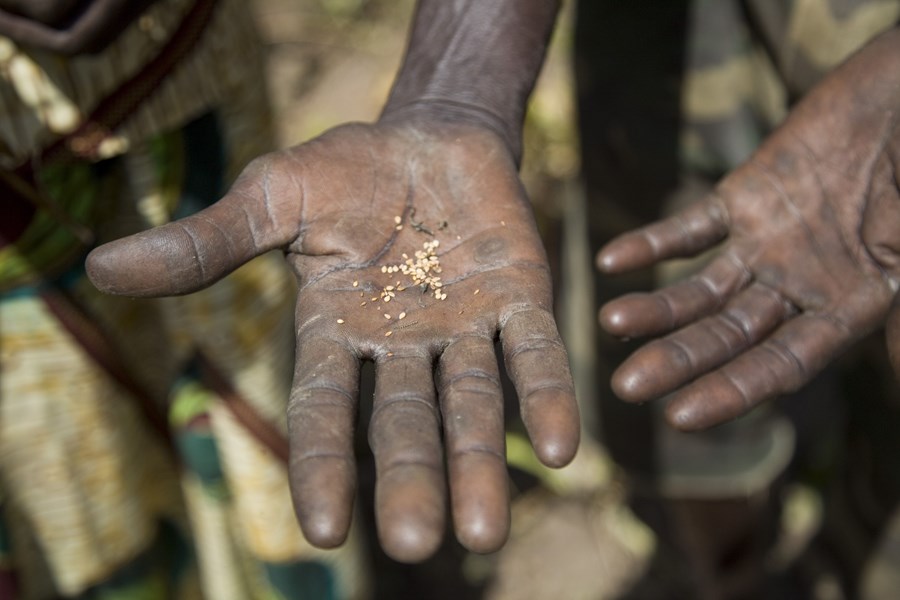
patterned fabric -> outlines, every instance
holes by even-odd
[[[20,49],[8,39],[0,37],[0,167],[13,168],[40,155],[42,149],[61,136],[75,131],[107,97],[125,81],[139,72],[161,52],[197,0],[158,0],[101,54],[64,58],[45,51]],[[165,80],[115,132],[104,139],[98,150],[98,158],[106,158],[125,152],[133,140],[144,140],[151,134],[175,128],[226,99],[226,92],[242,85],[261,51],[245,3],[229,0],[217,3],[216,12],[191,52]]]
[[[102,242],[186,215],[213,202],[248,161],[272,148],[258,44],[244,2],[221,0],[195,47],[115,131],[106,133],[96,153],[77,160],[34,162],[41,150],[85,120],[103,99],[151,60],[192,4],[183,0],[161,0],[100,56],[68,59],[24,51],[0,38],[0,154],[5,184],[26,192],[2,199],[12,211],[22,198],[38,199],[17,213],[22,216],[18,235],[3,234],[0,257],[0,598],[38,599],[64,597],[111,600],[192,599],[363,598],[366,594],[366,571],[356,530],[342,549],[327,552],[312,548],[301,534],[292,510],[284,462],[268,450],[200,379],[193,366],[198,352],[214,363],[261,418],[282,433],[293,360],[293,280],[277,253],[260,257],[210,289],[185,297],[138,301],[101,295],[88,283],[80,264],[87,247],[82,232]],[[109,338],[117,356],[143,393],[136,395],[102,367],[41,295],[46,288],[69,296]]]

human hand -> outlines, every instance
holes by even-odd
[[[900,36],[896,30],[877,39],[825,79],[794,109],[786,121],[746,163],[726,177],[711,196],[667,219],[614,239],[597,256],[599,269],[610,274],[648,266],[670,258],[696,255],[724,241],[715,259],[694,276],[650,294],[634,294],[615,299],[602,308],[599,320],[606,331],[623,338],[669,334],[646,344],[625,361],[613,375],[613,389],[624,401],[641,402],[671,394],[666,413],[671,424],[686,431],[705,428],[739,416],[766,399],[797,390],[855,341],[883,324],[900,284],[900,133],[897,108],[900,104]]]
[[[496,136],[471,126],[397,124],[342,126],[309,143],[252,162],[221,201],[194,216],[99,247],[88,257],[88,273],[98,289],[134,297],[185,294],[209,285],[257,255],[281,247],[300,284],[296,308],[297,362],[288,411],[291,489],[304,535],[316,546],[331,547],[342,543],[349,527],[356,482],[352,440],[356,417],[360,361],[375,361],[376,387],[369,437],[377,466],[376,517],[381,544],[389,555],[403,561],[423,560],[437,548],[446,526],[444,457],[448,469],[453,521],[459,540],[474,552],[498,550],[508,535],[509,518],[502,393],[493,344],[499,332],[507,368],[520,398],[522,416],[540,460],[550,466],[563,466],[573,457],[579,438],[578,416],[566,356],[551,313],[551,283],[545,255],[508,149]],[[432,263],[426,274],[441,279],[420,281],[386,267],[416,263],[418,250]]]

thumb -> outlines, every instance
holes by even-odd
[[[105,244],[93,250],[87,257],[86,266],[88,277],[99,290],[111,294],[146,297],[187,294],[209,286],[260,254],[287,244],[297,235],[300,219],[278,218],[288,212],[299,215],[301,199],[292,207],[283,202],[271,204],[271,198],[301,198],[297,191],[280,190],[266,165],[255,164],[249,167],[225,197],[210,207],[186,218]],[[292,188],[296,186],[292,178],[283,178]],[[279,227],[277,223],[293,223],[289,228]]]

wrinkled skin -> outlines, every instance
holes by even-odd
[[[356,483],[352,438],[356,418],[360,361],[375,360],[376,386],[369,440],[377,462],[376,515],[380,541],[388,554],[401,561],[420,561],[435,551],[445,530],[445,481],[449,481],[453,520],[459,541],[476,552],[496,551],[507,538],[509,522],[503,407],[494,343],[499,334],[507,369],[517,388],[523,418],[539,457],[546,465],[560,467],[572,459],[579,437],[578,414],[565,354],[551,312],[551,283],[545,256],[509,152],[496,136],[471,127],[407,124],[342,126],[309,143],[252,162],[222,201],[193,217],[99,247],[88,258],[88,273],[98,289],[137,297],[184,294],[209,285],[249,259],[271,249],[282,248],[300,283],[296,310],[297,364],[288,408],[291,492],[302,529],[311,542],[324,548],[339,545],[347,535]],[[413,218],[435,234],[446,296],[442,301],[412,285],[403,274],[382,274],[380,266],[400,263],[433,237],[412,227]],[[398,281],[411,286],[386,303],[372,298]],[[395,229],[395,215],[403,217],[403,230]]]
[[[611,274],[656,264],[672,257],[694,256],[723,242],[715,259],[694,276],[652,293],[627,295],[609,302],[600,312],[601,325],[610,333],[625,337],[666,335],[641,347],[613,375],[613,389],[624,401],[643,402],[670,394],[666,418],[682,430],[702,429],[737,417],[766,399],[797,390],[854,342],[884,324],[900,284],[900,122],[900,35],[895,31],[880,37],[823,80],[792,112],[786,121],[744,165],[724,178],[710,197],[667,219],[626,234],[609,243],[597,256],[598,268]],[[895,365],[900,366],[900,315],[895,307],[888,330]]]

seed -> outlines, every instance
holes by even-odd
[[[343,324],[345,321],[342,319],[337,319],[337,323],[339,324]]]
[[[388,331],[385,333],[385,337],[387,337],[391,336],[393,332],[392,331]]]
[[[384,287],[385,291],[389,291],[394,290],[394,286],[389,285],[389,286]]]
[[[481,289],[476,289],[473,294],[474,295],[475,295],[479,294],[480,290]]]
[[[401,216],[395,216],[394,219],[395,224],[399,224],[403,221],[402,220]]]
[[[352,285],[355,289],[356,286],[357,288],[359,284],[358,280],[354,280],[356,281],[353,281]]]
[[[387,313],[383,313],[385,314],[383,316],[387,319],[391,319],[391,315]]]
[[[394,353],[392,352],[388,352],[386,356],[389,357],[393,357],[394,355]]]
[[[403,229],[403,225],[396,225],[395,228],[395,230],[400,231]]]
[[[505,227],[506,225],[505,221],[501,220],[501,222],[500,220],[501,226]]]
[[[398,315],[398,319],[402,320],[403,319],[406,317],[406,312],[402,312]]]
[[[373,301],[373,302],[378,300],[378,297],[373,297],[372,296],[371,301]]]
[[[360,305],[362,307],[366,306],[367,302],[363,301]]]
[[[384,298],[384,302],[390,302],[391,298],[391,296],[385,296]]]
[[[386,266],[382,266],[381,268],[381,272],[384,273],[388,272],[387,271],[387,267]]]

